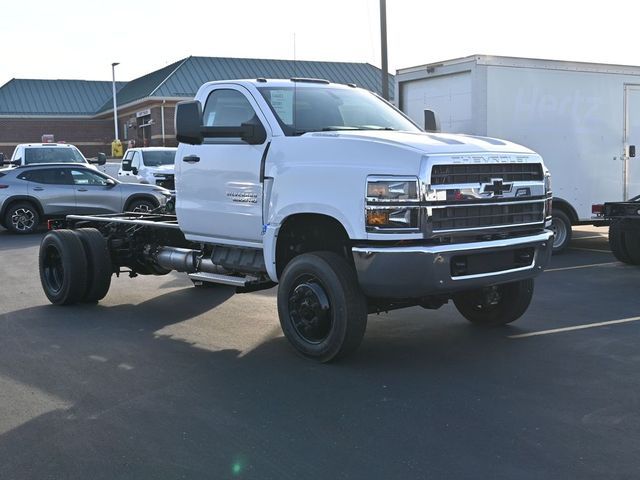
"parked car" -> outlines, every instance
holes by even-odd
[[[0,169],[0,225],[15,233],[33,233],[43,219],[61,218],[69,214],[85,214],[89,215],[128,212],[148,212],[159,207],[164,207],[172,195],[169,191],[158,186],[122,183],[109,176],[84,165],[70,165],[66,163],[30,165]]]
[[[21,144],[17,145],[10,160],[1,163],[14,167],[25,165],[29,165],[49,163],[79,163],[97,170],[96,165],[104,165],[106,162],[106,154],[99,153],[97,159],[87,160],[77,147],[69,144],[41,143],[43,144]]]
[[[145,184],[155,184],[173,190],[175,189],[174,174],[174,168],[176,148],[162,147],[150,147],[146,148],[134,148],[127,150],[123,158],[118,174],[118,179],[124,182],[137,182]]]

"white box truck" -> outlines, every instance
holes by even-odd
[[[541,154],[553,177],[554,251],[562,251],[570,241],[572,224],[598,223],[603,202],[626,200],[640,194],[640,158],[635,158],[636,145],[640,144],[640,67],[478,55],[398,70],[396,75],[398,107],[414,120],[423,123],[426,109],[436,112],[442,131],[501,138],[524,145]]]

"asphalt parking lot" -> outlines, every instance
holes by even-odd
[[[450,304],[435,312],[416,308],[370,317],[367,334],[357,355],[339,364],[318,365],[297,357],[280,333],[273,291],[233,296],[231,288],[194,289],[184,275],[114,280],[109,296],[97,306],[52,307],[41,292],[37,271],[37,247],[41,236],[17,237],[0,230],[0,479],[154,479],[205,478],[300,479],[581,478],[640,478],[640,324],[639,269],[617,263],[607,248],[606,229],[586,228],[577,233],[568,253],[554,257],[548,271],[538,278],[533,304],[524,317],[510,327],[485,331],[470,326]],[[565,328],[616,320],[625,321],[588,328]]]

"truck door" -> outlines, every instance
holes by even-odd
[[[231,241],[249,246],[259,246],[262,241],[262,185],[260,175],[261,162],[271,134],[267,121],[251,94],[243,87],[235,85],[217,85],[209,93],[204,103],[202,124],[206,126],[223,127],[238,127],[244,123],[257,119],[267,130],[267,140],[261,145],[250,145],[237,138],[205,138],[202,145],[181,145],[176,157],[177,189],[177,212],[180,225],[187,238],[194,240],[224,243]]]
[[[625,104],[624,159],[625,164],[624,195],[624,200],[640,195],[640,85],[625,85]]]

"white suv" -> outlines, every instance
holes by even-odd
[[[106,164],[106,155],[103,153],[98,154],[98,158],[95,160],[88,161],[76,146],[68,144],[42,143],[37,144],[21,144],[17,145],[9,162],[2,162],[7,163],[11,166],[18,166],[49,163],[79,163],[97,170],[95,164],[102,165]]]
[[[149,147],[147,148],[132,148],[128,150],[124,156],[117,176],[119,180],[130,183],[131,182],[156,185],[161,186],[170,190],[174,190],[174,167],[176,148],[164,147]]]

